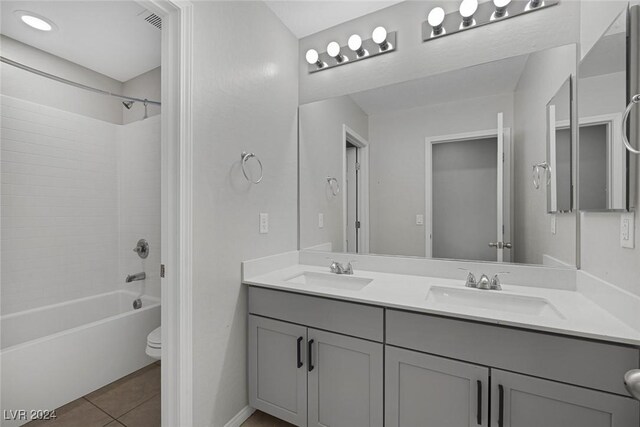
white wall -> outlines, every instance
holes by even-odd
[[[122,123],[122,103],[117,99],[86,91],[27,72],[2,62],[0,68],[2,94],[34,102],[67,111],[117,124]],[[118,93],[122,93],[122,83],[118,81],[63,59],[4,36],[0,34],[0,45],[2,56],[40,70],[83,84],[103,90]]]
[[[506,94],[472,99],[459,102],[417,108],[369,116],[370,158],[370,253],[416,256],[425,256],[425,227],[415,225],[415,214],[425,214],[425,224],[431,223],[431,209],[425,210],[425,173],[430,173],[425,166],[425,138],[485,130],[497,129],[497,112],[503,112],[505,128],[513,125],[513,94]]]
[[[118,150],[119,242],[118,248],[119,262],[119,271],[118,282],[122,288],[160,297],[160,280],[159,271],[161,247],[160,200],[161,195],[160,176],[161,147],[160,141],[160,115],[122,126],[118,126],[117,142]],[[132,250],[140,238],[146,239],[151,251],[146,259],[142,259]],[[145,271],[147,280],[127,284],[123,281],[127,275]]]
[[[347,126],[364,138],[368,139],[368,117],[348,95],[303,105],[299,109],[300,215],[300,248],[307,248],[330,242],[334,249],[342,251],[345,238],[343,234],[343,193],[345,189],[342,181],[343,171],[343,148],[345,144],[343,134],[343,124]],[[338,179],[340,186],[340,193],[334,197],[325,178],[329,176]],[[324,216],[324,228],[318,228],[318,216],[321,212]]]
[[[546,128],[546,106],[567,79],[576,69],[576,45],[569,45],[531,54],[516,90],[514,117],[515,124],[514,141],[514,172],[515,194],[514,207],[516,217],[513,254],[516,262],[536,264],[541,264],[545,254],[575,266],[576,256],[576,228],[575,213],[561,214],[556,215],[556,234],[552,234],[550,224],[551,216],[547,214],[547,205],[546,186],[536,190],[531,183],[532,165],[546,159]]]
[[[2,197],[2,246],[1,309],[4,314],[113,290],[118,279],[118,203],[116,129],[114,124],[2,95],[1,117]]]
[[[135,98],[146,99],[157,101],[161,101],[161,68],[157,67],[128,81],[124,82],[122,86],[122,93]],[[123,107],[123,116],[122,123],[127,124],[132,122],[141,120],[144,116],[144,107],[143,103],[135,102],[130,110]],[[161,111],[161,107],[156,105],[149,104],[147,109],[149,117],[159,115]]]
[[[298,67],[297,40],[262,2],[194,2],[193,65],[194,157],[193,172],[193,226],[194,232],[193,255],[193,394],[194,426],[222,427],[247,404],[246,348],[247,324],[246,290],[241,284],[240,263],[244,260],[297,249],[297,73]],[[264,166],[264,179],[259,185],[249,185],[238,168],[242,150],[256,152]],[[269,213],[269,234],[258,234],[260,212]]]
[[[459,1],[406,1],[320,32],[301,39],[299,46],[300,104],[330,97],[342,95],[466,67],[472,65],[532,52],[577,41],[579,37],[580,2],[563,0],[558,5],[545,10],[464,32],[449,37],[422,43],[421,27],[429,11],[436,6],[442,6],[447,12],[457,10]],[[383,25],[390,31],[398,31],[398,50],[392,53],[325,71],[309,74],[303,54],[311,47],[324,52],[328,43],[334,39],[344,45],[351,34],[358,33],[367,38],[377,25]]]

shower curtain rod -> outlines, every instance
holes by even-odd
[[[156,105],[160,106],[161,102],[137,98],[113,93],[75,82],[63,78],[14,61],[3,56],[0,56],[0,62],[2,62],[35,74],[69,85],[92,92],[125,100]]]

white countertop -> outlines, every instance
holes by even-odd
[[[242,278],[245,284],[317,296],[438,315],[502,325],[636,346],[640,346],[640,332],[623,322],[577,291],[553,289],[539,287],[502,284],[502,291],[477,290],[465,288],[463,280],[356,270],[353,276],[373,280],[361,290],[351,290],[293,283],[287,281],[305,272],[329,273],[327,267],[296,264],[263,274]],[[500,310],[443,304],[427,300],[427,296],[432,286],[439,286],[455,288],[476,292],[490,293],[497,292],[507,295],[542,298],[555,307],[564,318],[544,317]]]

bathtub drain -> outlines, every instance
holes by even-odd
[[[135,300],[134,300],[133,304],[133,308],[136,309],[140,309],[142,306],[142,302],[140,298],[139,298]]]

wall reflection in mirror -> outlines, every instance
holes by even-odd
[[[627,13],[625,12],[616,20],[592,48],[579,64],[578,75],[579,149],[579,210],[589,211],[626,210],[632,202],[629,198],[629,177],[634,175],[629,157],[622,143],[622,115],[628,103],[627,24]]]
[[[563,186],[558,188],[558,212],[571,210],[571,166],[571,157],[570,94],[560,89],[576,71],[576,45],[566,45],[397,84],[303,105],[299,108],[300,192],[300,248],[327,251],[569,266],[575,266],[576,220],[572,212],[554,214],[555,229],[551,229],[546,182],[537,191],[532,182],[532,165],[548,161],[547,106],[555,96],[559,120],[568,134],[558,145],[568,152],[555,156]]]

